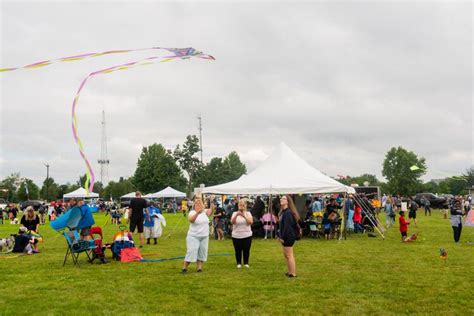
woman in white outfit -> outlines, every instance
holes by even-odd
[[[186,239],[187,251],[184,261],[184,264],[182,269],[182,273],[186,273],[191,262],[197,262],[197,272],[202,272],[203,263],[207,260],[209,236],[209,218],[212,214],[214,210],[214,206],[212,202],[210,207],[206,209],[203,202],[202,198],[196,197],[194,203],[194,210],[190,211],[188,217],[190,224]],[[215,198],[211,195],[211,202]]]

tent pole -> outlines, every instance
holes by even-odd
[[[343,209],[342,207],[343,213],[342,219],[343,218],[341,225],[343,228],[343,234],[341,234],[339,240],[342,240],[342,235],[344,235],[344,240],[347,240],[347,234],[346,211],[345,209],[347,197],[347,193],[345,191],[344,195],[343,204]]]

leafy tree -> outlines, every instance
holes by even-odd
[[[31,200],[39,199],[39,187],[30,179],[24,178],[19,187],[17,192],[17,196],[20,201]],[[26,191],[26,186],[28,189],[28,194]]]
[[[465,179],[461,178],[448,178],[447,180],[450,191],[449,193],[455,195],[463,195],[467,194],[466,185],[467,181]]]
[[[181,149],[180,144],[174,149],[173,155],[175,159],[181,168],[183,170],[187,172],[188,176],[187,193],[189,197],[192,192],[192,186],[195,178],[202,168],[202,164],[199,159],[195,155],[200,151],[199,144],[199,139],[194,135],[188,135]]]
[[[467,187],[471,187],[474,186],[474,166],[471,166],[470,168],[466,170],[466,172],[463,176],[466,178],[467,182]]]
[[[224,173],[226,177],[226,182],[232,181],[237,179],[247,172],[246,166],[241,161],[239,156],[237,152],[233,151],[224,159],[223,164],[224,169]]]
[[[346,185],[357,184],[360,186],[364,186],[364,183],[367,182],[369,183],[369,186],[380,186],[381,182],[377,179],[375,175],[368,174],[364,174],[362,175],[353,177],[349,176],[345,178],[339,179],[337,180],[340,182]]]
[[[440,193],[440,186],[435,182],[431,181],[423,184],[423,188],[421,191],[425,192],[436,193]]]
[[[223,159],[215,157],[211,159],[211,161],[198,171],[195,178],[194,185],[195,187],[202,183],[208,186],[216,185],[232,181],[238,179],[242,175],[246,173],[246,166],[240,160],[240,158],[236,152],[231,152],[228,156]]]
[[[186,181],[184,178],[171,153],[168,151],[160,144],[155,144],[143,148],[137,163],[137,168],[135,171],[133,178],[133,183],[139,191],[148,192],[155,192],[169,186],[181,189],[185,186]]]
[[[449,185],[449,181],[446,179],[442,181],[441,181],[438,186],[439,190],[438,193],[445,194],[451,194],[451,190]]]
[[[58,199],[58,186],[55,182],[53,178],[52,179],[51,177],[44,180],[40,193],[40,194],[43,200],[52,201]]]
[[[420,158],[413,152],[400,147],[397,148],[393,147],[387,153],[383,164],[382,175],[387,177],[389,189],[392,194],[400,194],[405,196],[412,195],[420,188],[422,183],[420,179],[426,172],[426,165],[425,158]],[[416,170],[412,170],[412,166],[416,166]]]
[[[1,189],[5,191],[1,191],[1,197],[4,198],[10,202],[19,202],[18,198],[16,194],[19,187],[21,183],[21,180],[20,173],[14,173],[4,179],[0,182],[0,189]]]
[[[104,189],[102,182],[98,181],[100,182],[95,182],[94,184],[93,191],[94,193],[98,193],[100,198],[101,197],[102,197]]]
[[[205,184],[207,186],[217,185],[218,184],[225,183],[225,177],[222,171],[223,169],[223,163],[222,158],[213,157],[210,162],[203,167],[198,169],[195,175],[193,186],[197,187],[201,184]]]
[[[57,193],[58,199],[62,199],[64,194],[71,192],[78,189],[81,186],[76,183],[73,184],[67,183],[58,186],[58,195]]]
[[[117,199],[126,194],[137,190],[135,186],[132,182],[132,178],[126,179],[122,178],[121,176],[118,182],[110,181],[106,187],[105,187],[103,192],[102,194],[103,198],[108,200],[111,198],[116,200]]]

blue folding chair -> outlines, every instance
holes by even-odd
[[[67,242],[67,251],[64,259],[63,266],[64,266],[66,262],[69,255],[71,256],[74,264],[75,265],[79,266],[78,258],[81,252],[87,255],[89,263],[92,263],[92,259],[91,254],[96,247],[93,240],[81,240],[77,230],[72,230],[74,231],[62,232]]]

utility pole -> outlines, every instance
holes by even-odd
[[[199,127],[198,125],[199,133],[200,146],[201,158],[201,163],[203,163],[203,155],[202,138],[202,118],[200,114],[197,118],[199,122]]]
[[[101,138],[101,154],[100,159],[97,161],[100,165],[100,181],[104,188],[106,185],[105,181],[106,183],[108,176],[108,165],[110,161],[108,158],[107,146],[106,127],[105,115],[105,111],[102,111],[102,120],[101,125],[102,123]]]
[[[46,200],[48,200],[49,192],[49,169],[50,165],[47,163],[43,164],[45,165],[47,169],[46,186]]]

